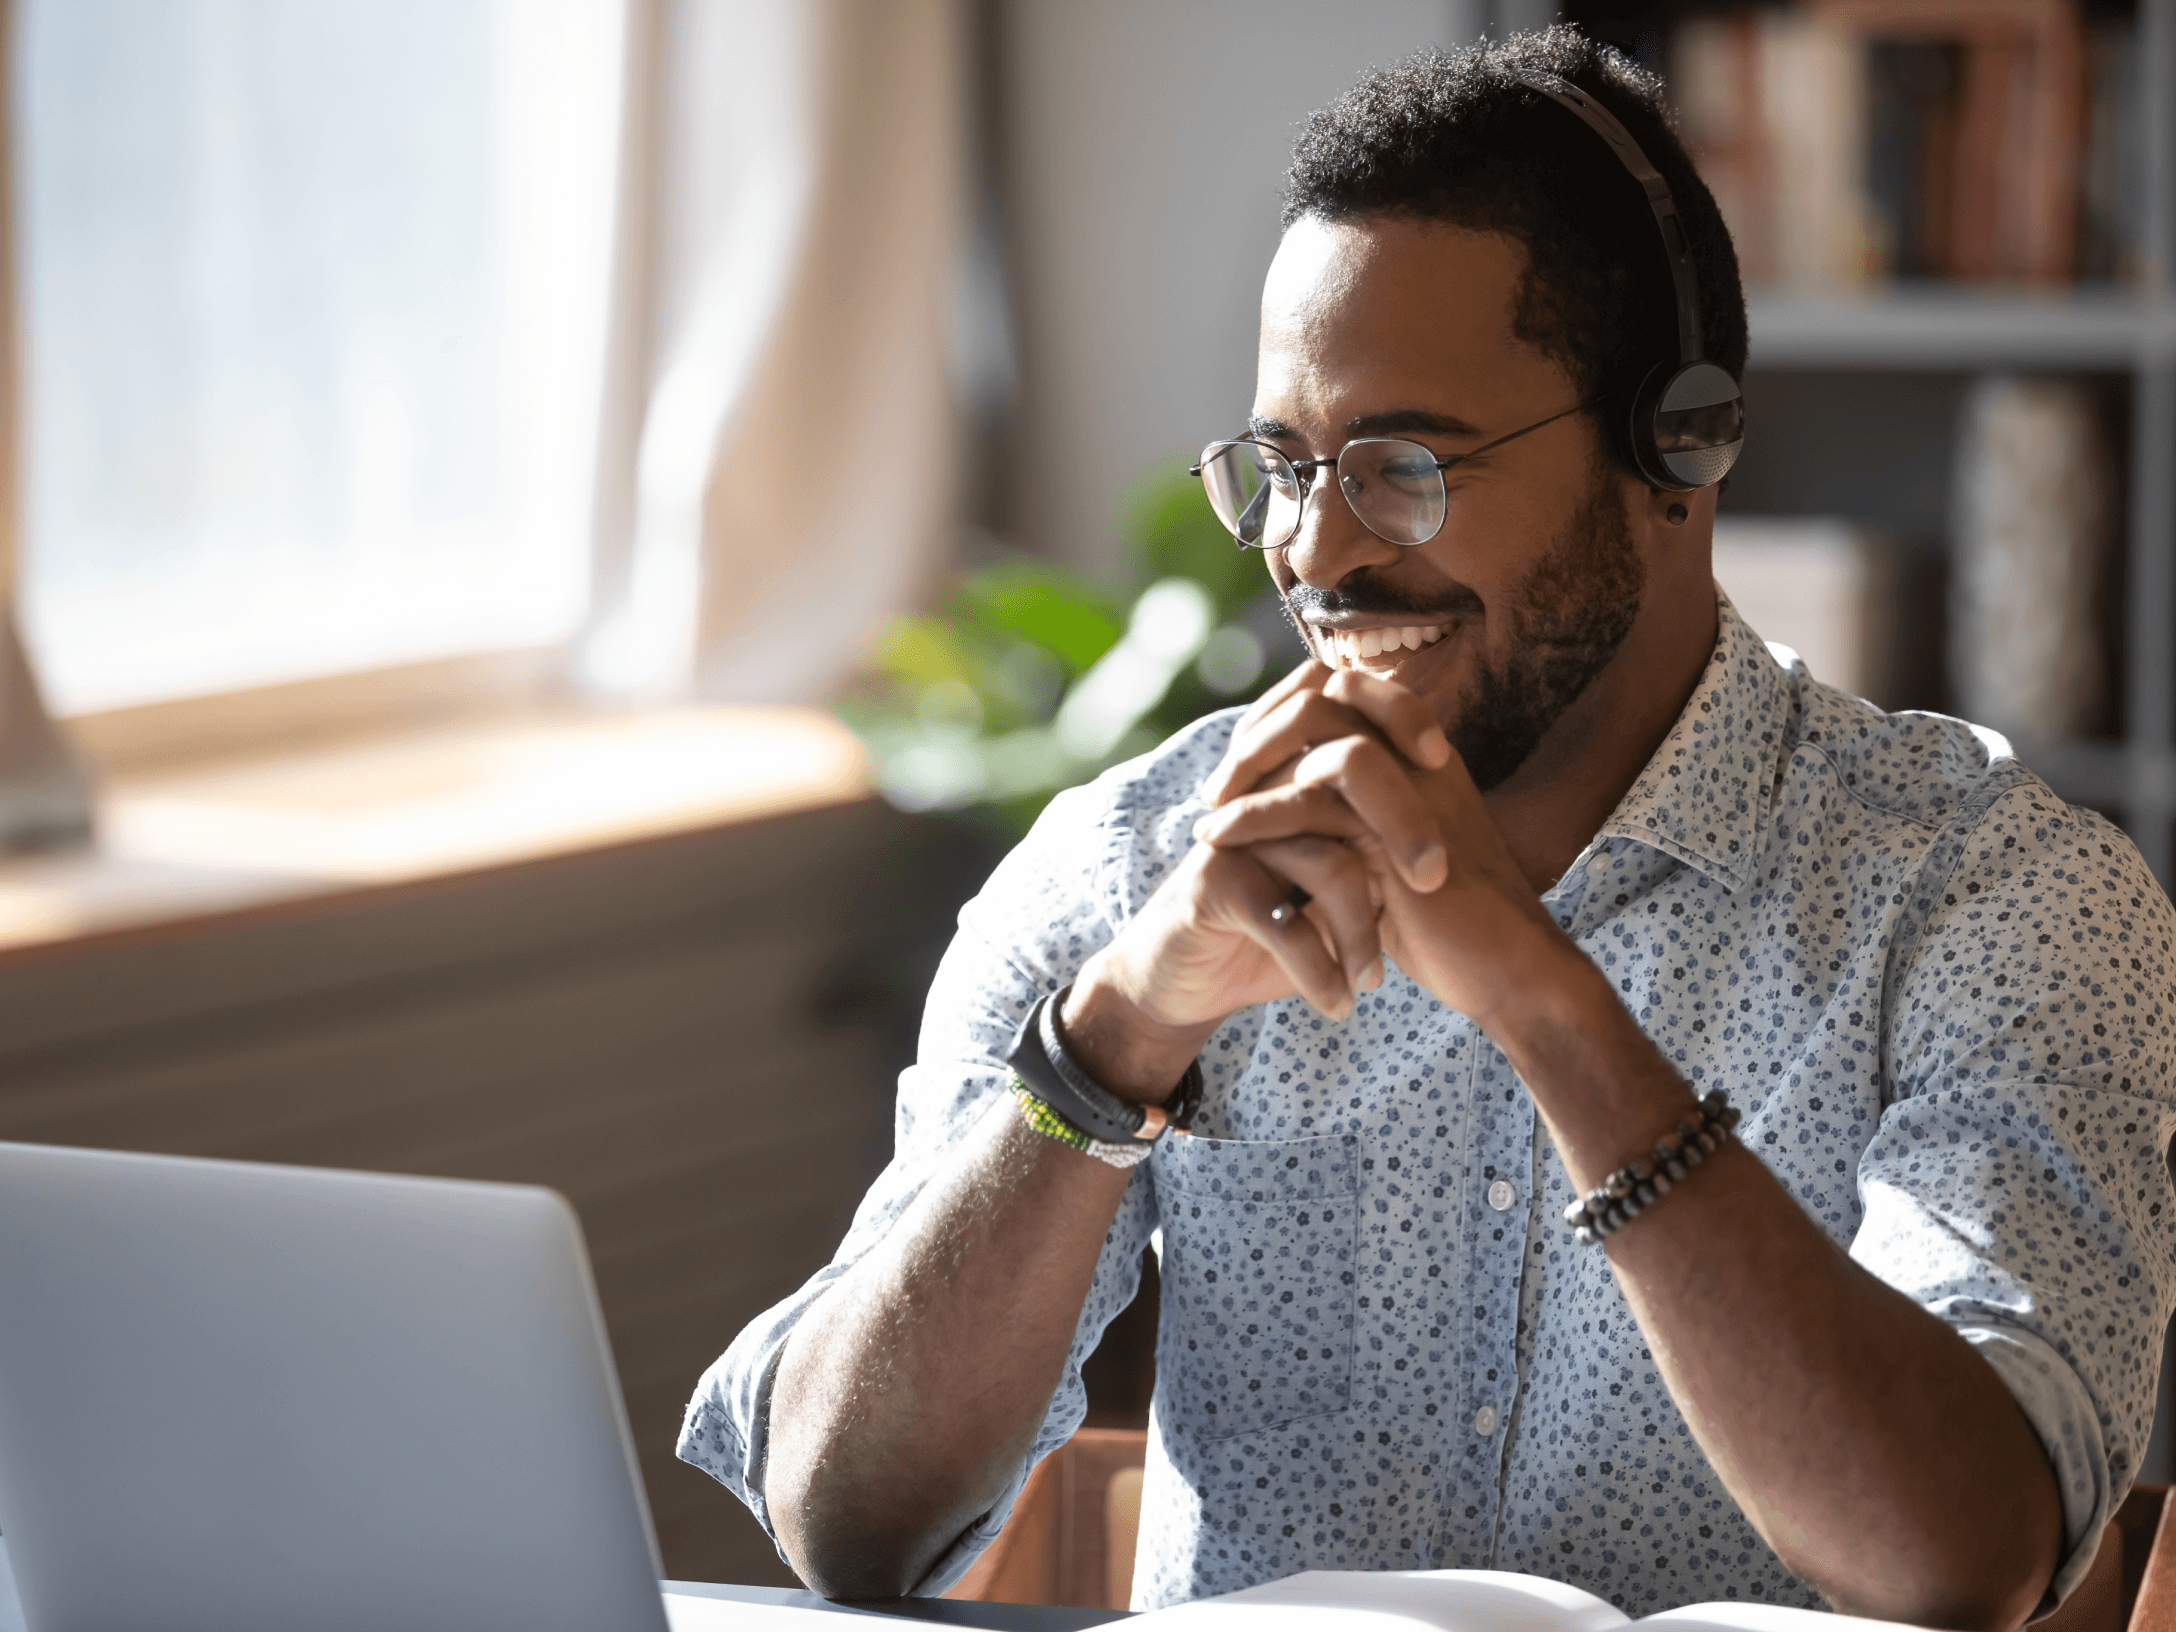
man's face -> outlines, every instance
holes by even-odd
[[[1319,472],[1298,533],[1285,549],[1267,552],[1270,571],[1309,647],[1323,663],[1389,676],[1429,700],[1481,789],[1497,786],[1524,765],[1614,656],[1636,620],[1647,575],[1627,508],[1647,491],[1608,462],[1595,416],[1577,413],[1446,471],[1447,509],[1441,529],[1427,544],[1406,547],[1376,538],[1354,516],[1329,469]],[[1304,218],[1288,231],[1265,284],[1254,434],[1297,459],[1334,457],[1351,437],[1392,435],[1423,444],[1441,458],[1463,453],[1575,405],[1580,393],[1566,370],[1511,332],[1525,253],[1512,239],[1448,226],[1386,219],[1331,225]]]

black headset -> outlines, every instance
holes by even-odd
[[[1726,370],[1703,359],[1701,309],[1694,265],[1669,185],[1620,122],[1593,98],[1562,79],[1538,72],[1516,71],[1511,77],[1569,110],[1599,134],[1642,188],[1655,218],[1674,285],[1679,342],[1677,359],[1655,362],[1632,393],[1625,427],[1627,448],[1638,473],[1656,488],[1683,492],[1710,485],[1727,475],[1743,448],[1744,413],[1739,385]]]

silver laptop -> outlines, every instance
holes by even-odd
[[[665,1632],[659,1561],[577,1221],[565,1201],[546,1189],[0,1144],[0,1523],[31,1632],[290,1632],[294,1629]]]

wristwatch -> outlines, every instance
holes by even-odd
[[[1154,1142],[1170,1129],[1188,1132],[1203,1100],[1204,1082],[1199,1060],[1191,1061],[1172,1093],[1162,1103],[1146,1105],[1118,1098],[1096,1082],[1066,1048],[1058,1032],[1056,1016],[1070,989],[1069,985],[1035,1003],[1017,1032],[1008,1060],[1028,1090],[1093,1139],[1111,1143]]]

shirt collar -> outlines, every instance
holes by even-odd
[[[1787,747],[1793,702],[1791,679],[1718,588],[1718,640],[1708,663],[1676,723],[1597,835],[1596,845],[1614,837],[1652,846],[1737,892],[1755,881],[1761,843],[1780,784],[1777,770]]]

